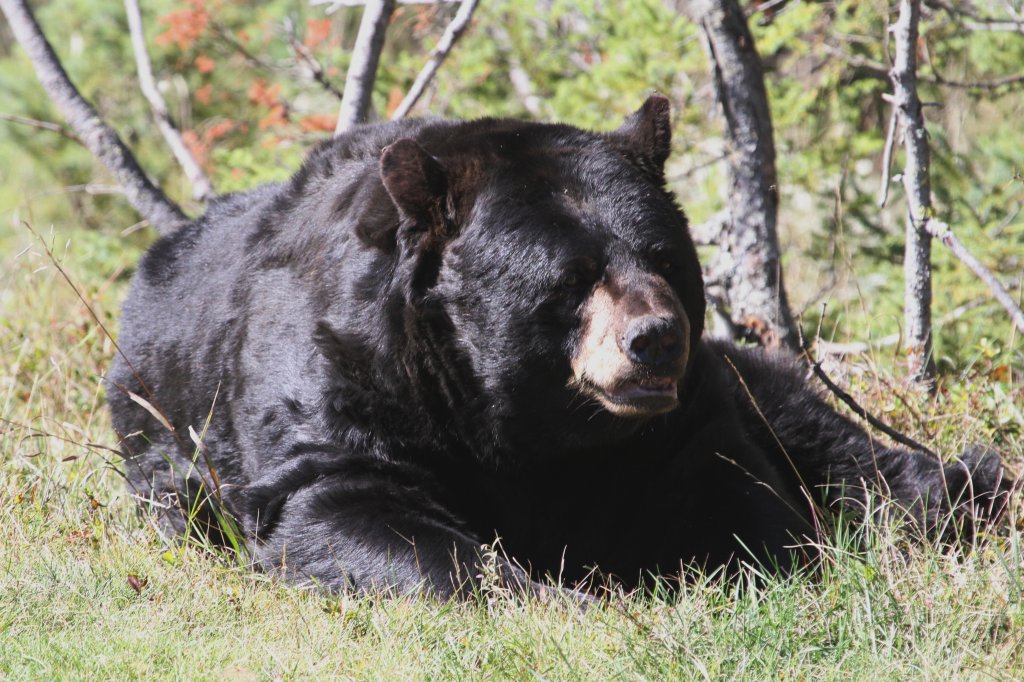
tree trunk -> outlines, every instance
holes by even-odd
[[[797,349],[799,337],[789,305],[782,277],[777,230],[778,189],[771,118],[761,62],[741,8],[737,0],[692,0],[684,5],[687,14],[701,25],[719,99],[725,119],[730,184],[729,199],[729,230],[721,239],[720,261],[711,268],[724,275],[722,283],[731,321],[739,335],[756,339],[765,345]]]
[[[397,0],[368,0],[364,8],[362,17],[347,75],[335,135],[339,135],[356,125],[366,121],[370,108],[372,93],[387,28]]]
[[[130,150],[113,129],[104,122],[97,111],[81,95],[72,83],[24,0],[0,0],[0,6],[15,37],[29,56],[37,77],[82,144],[106,166],[121,187],[132,206],[161,233],[166,234],[188,220],[181,209],[148,179]]]
[[[895,46],[895,56],[891,77],[894,89],[893,104],[896,109],[904,139],[905,161],[903,183],[907,198],[907,214],[904,271],[905,281],[905,331],[908,369],[913,380],[934,387],[935,371],[932,342],[931,304],[932,300],[931,265],[931,236],[925,228],[933,213],[930,195],[929,147],[921,103],[916,88],[916,55],[920,14],[920,0],[900,0],[899,16],[892,29]]]

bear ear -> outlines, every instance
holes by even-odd
[[[608,136],[619,151],[645,171],[659,178],[663,177],[664,165],[671,151],[671,133],[670,102],[664,95],[652,94],[638,110],[627,118],[619,129]]]
[[[444,167],[414,140],[404,137],[383,149],[380,160],[380,174],[385,188],[402,215],[417,221],[425,221],[438,218],[441,205],[447,193],[448,182]]]

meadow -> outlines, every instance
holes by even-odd
[[[563,603],[533,603],[493,587],[471,603],[441,603],[425,599],[330,595],[285,584],[249,569],[243,556],[169,538],[138,512],[121,478],[101,380],[115,352],[118,307],[144,240],[13,222],[0,229],[0,380],[0,675],[5,679],[722,679],[1006,679],[1024,677],[1024,554],[1021,507],[1016,503],[1006,526],[978,539],[969,553],[948,553],[885,523],[821,540],[824,562],[818,571],[783,579],[750,571],[739,579],[695,575],[679,594],[611,594],[584,612]],[[831,367],[865,405],[894,425],[945,453],[958,453],[968,442],[995,442],[1016,472],[1024,461],[1024,388],[980,347],[969,369],[943,377],[938,396],[933,400],[900,384],[899,373],[868,354]]]

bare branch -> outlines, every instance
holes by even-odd
[[[124,0],[125,7],[141,90],[149,103],[161,134],[193,187],[193,198],[202,202],[215,194],[214,189],[210,181],[188,148],[170,117],[166,104],[156,85],[148,52],[145,42],[141,14],[137,0]]]
[[[1013,322],[1020,331],[1024,333],[1024,313],[1009,293],[998,280],[957,238],[948,224],[934,219],[930,219],[925,222],[924,228],[929,235],[939,240],[949,248],[951,252],[978,276],[989,288],[995,297],[1010,315]]]
[[[813,361],[807,353],[805,357],[813,372],[832,393],[852,410],[855,414],[864,419],[875,428],[884,433],[894,441],[910,448],[938,457],[938,455],[928,448],[902,433],[887,425],[863,407],[845,390],[829,378],[821,366],[820,362]]]
[[[340,100],[343,100],[343,93],[335,87],[328,77],[326,71],[323,66],[310,49],[298,38],[292,25],[288,22],[287,27],[289,45],[298,58],[305,64],[314,80],[326,91]]]
[[[326,13],[330,14],[343,7],[358,7],[367,5],[374,0],[310,0],[310,4],[314,6],[321,5],[327,5]],[[406,5],[427,5],[446,4],[459,2],[461,0],[397,0],[397,4]]]
[[[335,135],[340,135],[357,124],[365,121],[370,108],[372,92],[387,27],[395,6],[395,0],[367,0],[360,25],[346,79]]]
[[[958,6],[944,0],[928,0],[925,4],[932,7],[944,10],[959,21],[964,27],[971,31],[987,32],[1013,32],[1024,33],[1024,19],[1015,17],[1011,18],[999,18],[983,15],[967,6]],[[964,22],[964,18],[971,19]]]
[[[68,139],[76,142],[80,142],[76,136],[64,126],[54,123],[45,121],[41,121],[11,114],[0,113],[0,120],[3,120],[43,130],[54,132]]]
[[[15,37],[29,56],[37,77],[78,138],[91,153],[104,164],[124,189],[126,197],[135,209],[162,233],[169,233],[188,220],[180,208],[149,180],[128,148],[113,129],[104,122],[98,113],[81,95],[71,81],[24,0],[0,0],[0,6]]]
[[[534,117],[541,117],[544,113],[542,109],[542,101],[531,78],[524,68],[516,55],[509,34],[500,26],[496,25],[487,28],[487,33],[504,55],[509,69],[509,79],[516,93],[526,110]]]
[[[933,77],[924,80],[944,86],[977,91],[982,90],[994,90],[1002,88],[1010,88],[1017,85],[1024,85],[1024,74],[1020,74],[992,79],[993,80],[971,81],[963,81],[946,79],[937,72],[932,65]]]
[[[466,29],[478,4],[479,0],[463,0],[455,16],[432,51],[427,63],[418,75],[409,91],[391,116],[393,120],[401,119],[406,116],[421,96],[424,90],[439,68],[457,41]]]
[[[904,268],[905,285],[904,310],[908,368],[913,379],[934,388],[935,367],[932,349],[931,303],[932,299],[931,268],[931,237],[924,228],[932,213],[930,186],[930,154],[921,101],[918,96],[916,75],[917,63],[918,26],[920,18],[920,0],[900,0],[898,20],[891,28],[895,45],[895,56],[891,75],[894,107],[897,112],[904,142],[905,164],[903,183],[907,199],[907,217]]]
[[[933,71],[933,75],[917,74],[917,80],[946,87],[976,91],[989,91],[1003,89],[1010,90],[1017,86],[1024,86],[1024,74],[993,78],[989,80],[965,81],[947,79],[943,77],[935,70],[934,65],[930,65]],[[848,53],[837,46],[825,43],[822,48],[829,54],[843,61],[850,66],[861,70],[871,77],[888,80],[890,76],[888,67],[884,64],[859,54]]]

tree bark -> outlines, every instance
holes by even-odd
[[[895,59],[890,73],[893,86],[893,105],[896,109],[904,139],[905,165],[902,181],[907,198],[907,211],[904,274],[905,279],[904,318],[908,370],[913,380],[934,387],[935,375],[931,313],[932,294],[931,271],[931,236],[925,228],[933,213],[931,201],[928,138],[916,83],[918,28],[920,17],[920,0],[900,0],[898,19],[891,29],[895,46]]]
[[[29,56],[37,77],[80,141],[112,173],[133,207],[161,233],[167,234],[188,220],[180,208],[148,179],[130,150],[113,129],[106,124],[95,109],[81,95],[71,81],[24,0],[0,0],[0,6],[15,37]]]
[[[365,6],[346,79],[335,135],[339,135],[356,125],[366,121],[370,107],[372,93],[387,27],[395,8],[396,0],[368,0]]]
[[[720,259],[727,260],[711,266],[716,271],[725,274],[724,292],[733,325],[741,335],[752,337],[767,345],[798,349],[799,337],[789,304],[782,277],[777,230],[778,189],[772,124],[761,62],[741,8],[737,0],[693,0],[685,4],[686,13],[701,25],[719,99],[725,120],[730,186],[729,198],[730,228],[721,241]]]

